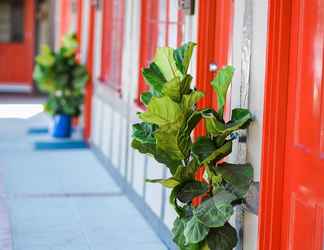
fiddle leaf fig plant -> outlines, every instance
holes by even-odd
[[[39,89],[41,91],[48,94],[48,99],[45,105],[45,109],[50,115],[63,114],[77,116],[80,114],[80,107],[83,102],[84,91],[84,87],[88,78],[88,74],[84,65],[78,63],[76,56],[78,45],[75,34],[69,34],[63,37],[61,49],[57,52],[53,52],[47,45],[42,45],[41,52],[36,58],[36,64],[34,70],[33,77],[36,82]]]
[[[176,49],[166,47],[158,49],[153,61],[148,68],[143,69],[143,76],[150,88],[147,92],[142,93],[141,100],[147,111],[139,113],[140,123],[133,125],[133,136],[132,147],[144,154],[150,155],[169,169],[172,177],[165,179],[146,180],[152,183],[158,183],[171,190],[169,200],[171,205],[175,210],[178,216],[174,222],[172,232],[174,241],[178,246],[180,250],[232,250],[237,244],[237,232],[228,221],[234,213],[234,206],[242,204],[253,179],[253,167],[249,164],[239,164],[229,163],[224,160],[232,151],[232,143],[237,137],[238,130],[247,128],[252,120],[252,116],[248,109],[236,108],[231,111],[231,118],[228,122],[223,119],[226,97],[235,69],[230,65],[219,70],[211,84],[217,96],[217,110],[209,107],[198,109],[196,103],[204,97],[204,93],[191,87],[192,77],[188,72],[188,68],[194,48],[196,44],[189,42]],[[205,134],[195,139],[192,138],[192,132],[203,119],[205,126]],[[196,172],[202,165],[204,169],[204,176],[202,180],[196,180]],[[193,198],[201,197],[202,202],[198,205],[193,205]]]

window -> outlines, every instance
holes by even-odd
[[[125,4],[124,0],[108,0],[104,1],[103,10],[103,27],[102,36],[103,40],[102,47],[102,53],[101,72],[100,79],[103,83],[121,93],[121,83],[122,63],[122,59],[124,32],[124,26]]]
[[[0,42],[4,43],[19,42],[23,42],[24,38],[24,0],[0,0]]]
[[[143,0],[142,3],[141,32],[140,65],[140,70],[149,64],[149,62],[153,59],[156,48],[164,46],[177,47],[183,42],[184,20],[184,15],[183,11],[178,9],[177,1],[173,0]],[[149,89],[140,73],[139,80],[138,95],[137,102],[140,103],[139,100],[140,93]]]

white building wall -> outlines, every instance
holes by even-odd
[[[248,133],[246,159],[254,166],[254,181],[260,181],[262,138],[263,110],[263,105],[265,74],[266,48],[267,42],[267,0],[251,0],[252,6],[252,31],[250,40],[252,44],[250,58],[243,58],[242,50],[244,35],[244,12],[248,1],[235,1],[233,33],[232,63],[236,70],[232,85],[231,104],[232,108],[240,106],[241,87],[243,74],[245,74],[247,67],[241,64],[248,61],[250,66],[249,75],[248,107],[254,116],[254,120],[249,128]],[[258,225],[258,216],[251,213],[246,212],[244,218],[244,227],[243,250],[257,250]],[[230,159],[234,160],[238,158],[238,148],[236,144],[233,149],[233,153]]]

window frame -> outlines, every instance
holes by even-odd
[[[166,2],[166,12],[165,14],[166,20],[162,21],[158,19],[155,21],[150,20],[154,14],[157,14],[157,17],[159,17],[160,11],[159,0],[142,0],[141,11],[141,21],[140,42],[139,65],[139,76],[138,81],[137,96],[135,101],[140,107],[144,107],[140,100],[140,94],[149,89],[141,73],[143,68],[147,66],[152,58],[148,58],[148,44],[156,44],[155,48],[149,48],[154,52],[158,46],[156,41],[158,40],[159,30],[158,28],[159,24],[165,24],[165,29],[164,46],[169,46],[170,26],[175,24],[177,27],[176,36],[177,34],[177,46],[182,44],[184,36],[184,32],[180,29],[185,23],[185,16],[183,10],[177,8],[177,21],[170,21],[170,9],[171,7],[170,2],[174,0],[161,0]],[[148,35],[149,24],[154,24],[150,29],[150,34]],[[152,9],[148,11],[149,4],[151,4]]]
[[[120,48],[117,55],[119,59],[118,71],[117,82],[110,81],[109,76],[112,68],[111,59],[112,55],[117,52],[113,50],[113,44],[112,42],[114,29],[113,24],[115,22],[114,9],[114,1],[120,3],[121,12],[119,13],[118,20],[120,22],[118,28],[121,28],[121,30],[116,32],[120,33],[120,41],[124,44],[125,30],[125,23],[126,5],[125,0],[105,0],[102,4],[102,34],[101,57],[101,64],[100,68],[99,79],[100,83],[115,90],[121,95],[122,93],[122,70],[123,44]]]

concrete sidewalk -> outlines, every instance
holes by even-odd
[[[41,113],[25,119],[1,116],[1,107],[0,109],[0,250],[7,250],[138,250],[163,250],[167,249],[151,229],[147,223],[114,182],[89,149],[47,150],[34,150],[35,142],[52,142],[52,138],[45,134],[31,135],[27,133],[28,128],[47,127],[48,117]]]

